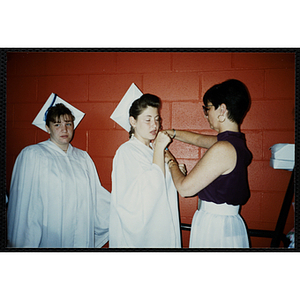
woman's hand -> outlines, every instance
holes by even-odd
[[[168,164],[169,161],[172,160],[177,163],[176,159],[175,158],[169,150],[165,150],[165,162]],[[186,176],[187,172],[185,164],[178,164],[179,169],[184,176]]]
[[[164,175],[165,175],[165,149],[170,142],[171,142],[171,138],[170,137],[167,133],[161,132],[159,132],[154,142],[153,143],[154,150],[153,155],[153,163],[158,165],[161,169]]]
[[[160,131],[157,136],[153,144],[155,148],[160,148],[164,149],[170,144],[171,140],[170,136],[165,132],[161,131]]]
[[[178,166],[181,172],[185,177],[187,173],[187,172],[185,164],[179,164]]]
[[[164,132],[168,134],[171,138],[172,140],[174,136],[175,138],[176,132],[174,129],[167,129],[165,130],[161,130]]]
[[[168,163],[169,161],[169,160],[173,159],[175,161],[177,160],[175,158],[169,150],[165,150],[165,162]]]

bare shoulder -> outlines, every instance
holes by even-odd
[[[183,195],[193,195],[204,188],[220,176],[230,173],[234,168],[236,164],[236,153],[234,148],[229,142],[225,141],[218,141],[207,150],[204,155],[186,177],[185,182],[185,190],[189,192]]]
[[[234,147],[230,142],[226,141],[219,141],[217,142],[211,146],[207,152],[209,152],[212,154],[219,154],[223,155],[228,154],[233,154],[236,152]]]
[[[236,166],[237,156],[236,151],[233,145],[227,141],[219,141],[213,145],[205,154],[203,158],[213,162],[215,164],[221,167],[222,171],[221,174],[227,174],[231,172],[235,167]]]

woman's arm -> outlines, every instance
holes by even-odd
[[[164,132],[159,132],[156,138],[155,143],[154,151],[153,156],[153,163],[159,166],[161,169],[164,175],[165,175],[165,149],[170,142],[171,142],[171,137],[170,139],[169,135]]]
[[[192,132],[188,131],[177,130],[171,129],[166,129],[168,130],[163,130],[168,133],[171,138],[190,144],[200,147],[205,148],[209,148],[214,144],[217,142],[217,136],[211,135],[205,135]]]
[[[220,176],[230,173],[234,168],[236,164],[236,152],[234,148],[230,143],[225,141],[222,141],[215,144],[208,150],[191,171],[186,177],[181,173],[177,162],[173,161],[169,162],[169,168],[176,188],[181,196],[186,197],[193,196],[207,186],[213,181]]]

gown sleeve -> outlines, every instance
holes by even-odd
[[[92,185],[92,190],[95,200],[95,211],[94,209],[95,215],[94,217],[95,221],[95,247],[100,248],[108,241],[109,237],[109,218],[110,202],[111,194],[102,186],[94,163],[87,153],[87,158],[89,166]]]
[[[26,247],[35,248],[39,246],[41,240],[42,228],[42,220],[43,212],[42,203],[40,195],[40,176],[42,176],[40,169],[39,156],[34,147],[28,147],[23,149],[17,158],[14,166],[11,183],[8,207],[8,247]]]

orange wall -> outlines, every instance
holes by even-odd
[[[7,53],[7,188],[8,190],[13,165],[17,155],[24,147],[47,139],[48,135],[30,124],[52,91],[87,114],[76,130],[73,146],[88,151],[95,163],[103,186],[110,191],[111,183],[112,159],[117,148],[128,139],[128,134],[109,118],[114,109],[133,81],[144,93],[152,93],[158,95],[163,101],[162,114],[164,128],[185,129],[209,134],[213,133],[202,113],[202,97],[206,90],[213,85],[230,78],[239,79],[247,85],[252,98],[252,106],[242,126],[242,130],[246,135],[248,146],[253,154],[253,161],[249,168],[249,178],[252,197],[242,209],[241,214],[249,228],[274,230],[291,172],[283,170],[274,170],[269,166],[270,146],[277,143],[294,143],[295,71],[295,57],[293,53],[239,53],[229,52],[225,53],[169,52],[58,52],[18,53]],[[170,148],[180,162],[185,163],[189,171],[204,152],[200,149],[174,141]],[[190,223],[197,206],[197,198],[180,199],[181,222]],[[270,239],[261,238],[251,238],[252,247],[270,247]],[[286,227],[285,234],[294,227],[294,213],[291,207]],[[188,247],[189,232],[183,231],[183,246]]]

